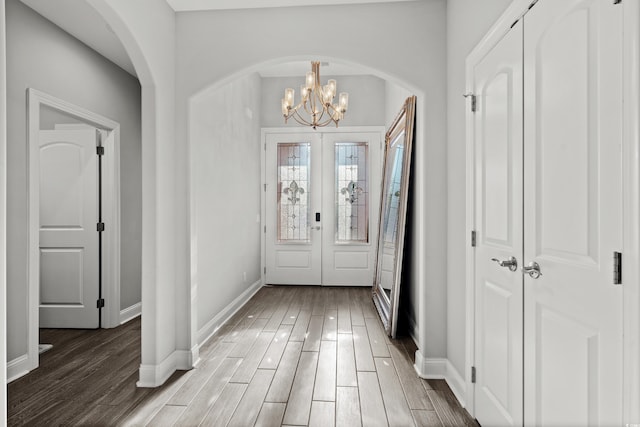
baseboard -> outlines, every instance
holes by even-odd
[[[204,326],[198,330],[198,340],[199,346],[204,345],[220,327],[230,319],[242,306],[248,302],[263,285],[261,279],[255,282],[246,290],[236,298]]]
[[[30,366],[28,354],[24,354],[12,360],[7,363],[7,384],[25,375],[30,372]]]
[[[177,369],[177,362],[180,357],[177,351],[172,353],[159,364],[155,365],[147,365],[141,364],[139,370],[139,380],[136,385],[142,388],[153,388],[161,386]]]
[[[120,315],[119,317],[120,321],[120,325],[124,324],[133,319],[141,315],[141,301],[140,303],[135,304],[120,311]]]
[[[462,407],[466,407],[466,403],[465,399],[466,393],[466,383],[464,378],[446,358],[425,358],[419,350],[417,350],[415,356],[415,362],[414,367],[417,373],[421,378],[428,379],[444,379],[450,388]]]

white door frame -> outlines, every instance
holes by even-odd
[[[310,127],[278,127],[262,128],[260,144],[262,145],[261,152],[261,166],[262,170],[261,175],[261,187],[266,190],[266,139],[268,134],[292,134],[296,133],[300,134],[327,133],[357,133],[378,132],[382,134],[381,140],[384,141],[384,135],[386,131],[384,126],[353,126],[351,127],[323,128],[319,130],[315,130]],[[266,237],[265,232],[261,232],[261,284],[265,285],[266,251]],[[264,195],[266,191],[261,191],[261,209],[260,220],[262,230],[266,230],[266,201]]]
[[[27,369],[32,370],[38,367],[39,361],[38,349],[39,333],[39,183],[37,166],[38,162],[38,146],[40,126],[40,108],[46,106],[72,116],[91,126],[107,131],[108,135],[102,142],[104,149],[102,176],[103,188],[103,221],[106,225],[103,237],[103,294],[105,301],[105,308],[103,312],[103,327],[108,328],[119,326],[120,320],[120,157],[120,124],[114,121],[85,109],[30,87],[27,91],[28,151],[28,255],[27,259],[28,273],[28,363]]]
[[[623,373],[624,383],[623,422],[629,424],[640,424],[640,408],[636,405],[640,398],[640,118],[640,2],[623,0],[619,6],[624,8],[624,74],[623,79],[625,99],[624,104],[624,130],[623,151],[624,155],[623,176],[623,227],[624,231],[623,254],[624,330],[624,360]],[[513,23],[527,12],[533,0],[514,0],[466,59],[466,93],[472,93],[474,89],[473,68],[499,41],[510,29]],[[475,363],[474,345],[475,315],[474,250],[468,241],[466,253],[466,340],[465,373],[467,410],[475,417],[475,389],[471,379],[471,368]],[[466,113],[466,229],[469,237],[476,226],[474,221],[476,208],[475,193],[475,176],[474,117],[468,99]]]

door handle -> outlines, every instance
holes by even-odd
[[[311,227],[316,230],[320,230],[321,228],[321,226],[317,225],[319,226],[317,226]]]
[[[507,260],[502,261],[496,258],[493,258],[490,260],[494,261],[498,263],[500,267],[508,267],[510,271],[515,272],[517,269],[517,260],[516,258],[512,256]]]
[[[538,263],[533,261],[528,264],[528,266],[524,266],[522,269],[523,274],[529,274],[530,277],[534,279],[538,279],[542,274],[540,270],[540,267]]]

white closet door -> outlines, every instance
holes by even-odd
[[[613,284],[613,252],[621,250],[622,209],[621,205],[622,83],[622,9],[609,0],[540,0],[525,17],[524,58],[525,88],[525,192],[524,196],[525,236],[525,263],[538,262],[542,276],[536,279],[525,275],[525,424],[549,426],[605,426],[622,425],[622,288]]]
[[[475,253],[476,315],[475,355],[476,359],[476,417],[482,426],[502,426],[521,425],[523,419],[522,396],[523,389],[522,356],[523,347],[522,326],[523,277],[519,269],[523,251],[522,195],[522,24],[520,21],[474,69],[475,89],[477,96],[477,107],[474,132],[476,144],[476,211],[477,245]],[[511,267],[503,262],[514,258],[518,264]]]

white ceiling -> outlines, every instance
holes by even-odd
[[[132,75],[136,75],[134,67],[121,42],[104,20],[87,2],[76,0],[20,0],[25,4]],[[235,9],[296,6],[328,5],[374,3],[400,1],[417,1],[415,0],[166,0],[175,11]],[[310,68],[310,61],[315,58],[309,58],[309,61],[300,61],[280,64],[260,70],[260,75],[264,77],[303,76]],[[349,66],[333,63],[329,64],[323,63],[321,67],[321,75],[354,75],[367,73]]]
[[[416,1],[414,0],[166,0],[173,9],[178,12],[185,11],[210,10],[235,9],[260,8],[299,6],[334,5],[371,3],[406,1]]]

